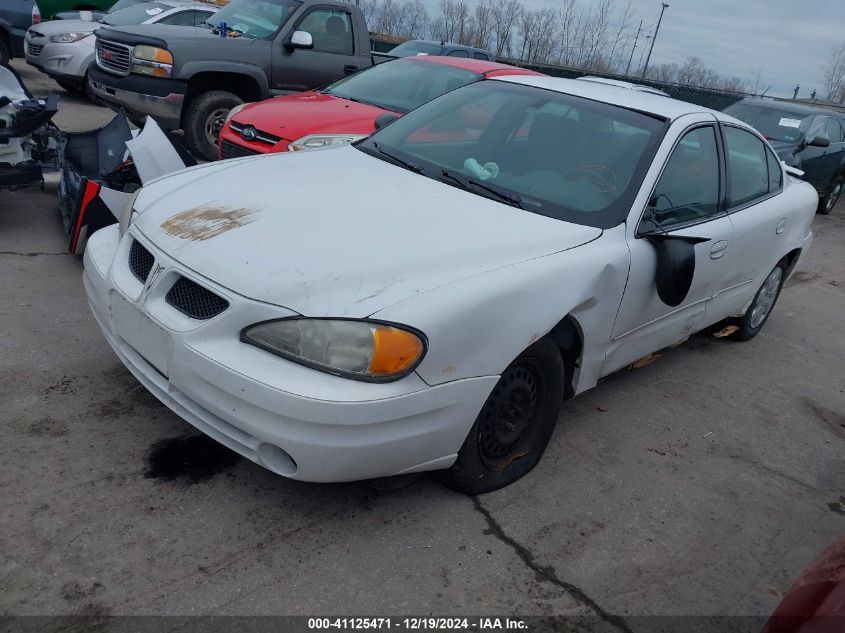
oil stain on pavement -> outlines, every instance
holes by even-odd
[[[146,478],[173,482],[178,481],[189,485],[202,482],[233,467],[242,459],[239,455],[212,439],[203,435],[181,436],[160,440],[152,445],[147,457],[147,469],[145,473]]]

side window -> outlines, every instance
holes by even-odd
[[[719,210],[719,159],[715,127],[705,126],[688,131],[675,148],[666,165],[649,203],[649,207],[654,223],[664,230],[674,226],[714,216]]]
[[[832,118],[827,118],[825,122],[825,130],[831,143],[837,143],[842,141],[842,130],[838,121]]]
[[[767,163],[765,146],[761,140],[749,132],[738,128],[728,126],[724,127],[726,148],[729,186],[728,193],[729,208],[745,204],[768,193],[769,189],[769,171]]]
[[[473,54],[473,58],[481,60],[490,61],[490,57],[488,54],[480,52],[474,52]]]
[[[454,50],[449,53],[448,56],[467,58],[469,57],[469,53],[465,50],[463,50],[457,49],[459,50]]]
[[[766,154],[768,166],[769,184],[769,192],[774,192],[780,189],[783,184],[783,174],[780,161],[770,149],[766,148]]]
[[[311,33],[314,42],[313,51],[347,55],[354,55],[354,42],[350,15],[344,11],[325,9],[315,9],[306,16],[299,24],[296,29]]]
[[[808,139],[812,139],[816,137],[820,137],[833,141],[829,138],[826,124],[827,120],[827,117],[816,117],[812,124],[809,126],[809,130],[807,136]]]

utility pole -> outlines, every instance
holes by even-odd
[[[625,73],[626,77],[629,74],[632,61],[637,44],[640,33],[642,30],[642,25],[643,21],[641,18],[638,30],[636,35],[635,40],[627,66]]]
[[[647,58],[644,66],[642,72],[641,77],[645,78],[648,67],[653,49],[656,41],[660,26],[665,9],[669,7],[669,4],[665,2],[662,2],[662,7],[660,15],[651,44]]]

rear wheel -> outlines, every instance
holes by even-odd
[[[191,102],[187,110],[183,127],[187,144],[192,153],[207,160],[215,160],[218,156],[217,144],[220,131],[230,110],[243,102],[241,98],[231,92],[214,90],[203,93],[195,97]]]
[[[453,466],[437,475],[445,485],[457,491],[472,495],[489,492],[508,485],[530,472],[539,461],[551,437],[559,411],[563,393],[565,371],[561,353],[554,343],[544,337],[526,350],[506,368],[481,410],[464,443]]]
[[[73,94],[81,94],[82,90],[81,86],[73,82],[67,80],[61,79],[55,79],[56,83],[62,88],[66,91]]]
[[[826,215],[830,214],[834,208],[840,197],[844,186],[845,186],[845,179],[839,177],[833,184],[830,192],[824,197],[820,199],[817,211],[819,214]]]
[[[766,323],[777,300],[786,277],[787,261],[784,257],[768,275],[745,314],[738,323],[739,329],[732,334],[732,338],[742,341],[746,341],[756,336]]]

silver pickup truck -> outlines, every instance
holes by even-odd
[[[195,155],[211,160],[217,157],[217,137],[229,110],[240,103],[264,99],[274,95],[319,88],[343,76],[373,64],[368,31],[363,13],[355,4],[338,0],[234,0],[200,27],[149,25],[99,29],[96,33],[96,67],[89,71],[90,91],[115,109],[125,108],[131,120],[139,121],[146,115],[152,116],[164,129],[184,129],[186,144]]]

